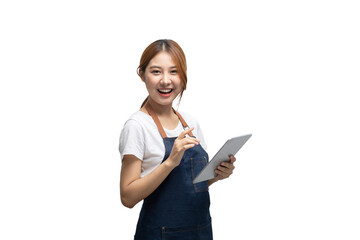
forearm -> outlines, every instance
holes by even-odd
[[[124,186],[121,192],[121,197],[124,205],[130,208],[134,206],[139,202],[151,194],[155,190],[158,188],[158,187],[165,179],[175,167],[175,166],[169,163],[169,161],[165,161],[150,173],[142,178],[137,179],[126,186]]]

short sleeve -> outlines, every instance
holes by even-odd
[[[143,160],[144,156],[145,143],[144,142],[144,133],[142,128],[140,124],[135,120],[130,119],[125,123],[124,127],[121,132],[120,138],[119,149],[121,155],[121,159],[122,159],[124,155],[133,155],[137,157],[138,159]]]

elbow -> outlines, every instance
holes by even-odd
[[[121,201],[124,206],[130,209],[132,209],[135,205],[136,204],[130,203],[130,202],[125,200],[122,198],[121,197]]]
[[[121,195],[121,203],[126,207],[130,209],[132,209],[136,204],[136,203],[131,201],[127,198],[125,196]]]

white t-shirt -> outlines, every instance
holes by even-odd
[[[136,111],[126,122],[122,130],[120,137],[120,143],[119,148],[122,160],[124,155],[133,155],[142,160],[141,171],[141,177],[143,177],[152,171],[161,164],[165,154],[165,148],[163,140],[152,117],[141,111]],[[194,127],[193,133],[196,138],[200,140],[200,144],[206,151],[206,144],[200,127],[197,121],[187,113],[181,112],[179,112],[186,122],[189,127]],[[171,130],[164,128],[167,137],[178,137],[180,133],[184,131],[182,124],[180,121],[175,129]]]

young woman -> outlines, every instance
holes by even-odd
[[[206,146],[200,126],[194,118],[183,112],[179,113],[172,108],[174,99],[182,96],[187,84],[186,63],[185,55],[179,45],[171,40],[158,40],[149,45],[143,52],[138,69],[138,74],[145,85],[149,94],[143,103],[140,110],[134,113],[125,124],[120,137],[120,151],[122,158],[120,185],[121,200],[124,206],[131,208],[144,199],[136,230],[135,239],[140,240],[147,239],[151,240],[164,239],[212,239],[211,217],[209,212],[210,200],[208,190],[208,186],[217,181],[229,177],[232,173],[234,168],[235,156],[229,156],[229,161],[223,162],[219,165],[216,171],[218,175],[213,179],[195,184],[191,183],[208,161],[208,155],[205,150]]]

